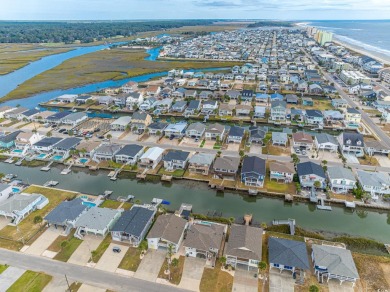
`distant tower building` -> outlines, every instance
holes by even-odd
[[[325,43],[329,42],[332,42],[333,34],[333,33],[325,31],[319,30],[317,32],[314,37],[318,44],[319,43],[322,47]]]

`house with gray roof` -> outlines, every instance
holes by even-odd
[[[363,157],[364,155],[364,139],[362,134],[358,133],[352,133],[342,132],[337,138],[339,145],[340,152],[343,154],[352,155],[358,157]]]
[[[245,129],[242,127],[236,126],[234,125],[230,127],[227,138],[227,143],[241,143],[242,140],[245,134]]]
[[[189,160],[189,162],[188,169],[190,173],[195,173],[204,175],[208,175],[215,158],[215,154],[201,153],[195,153]]]
[[[177,253],[183,241],[185,232],[187,228],[188,224],[187,220],[173,214],[164,214],[159,216],[158,216],[147,236],[148,248],[155,249],[168,249],[171,245],[173,253]]]
[[[7,199],[12,192],[12,186],[7,184],[1,183],[0,181],[0,202],[1,202]]]
[[[244,157],[242,164],[241,173],[241,182],[248,186],[263,187],[265,178],[266,176],[266,169],[265,160],[261,158],[254,156],[246,156],[248,157]]]
[[[93,158],[95,160],[102,161],[113,160],[115,155],[122,147],[123,146],[118,144],[104,143],[106,144],[102,144],[95,149],[95,152]]]
[[[46,197],[40,194],[30,194],[23,193],[19,194],[15,194],[11,197],[5,200],[0,203],[0,216],[5,216],[3,217],[11,218],[11,224],[15,226],[17,225],[32,212],[38,209],[41,209],[47,205],[49,201]]]
[[[352,256],[351,251],[344,248],[333,246],[312,244],[312,258],[314,266],[315,273],[319,281],[323,283],[325,277],[328,283],[330,279],[336,279],[340,281],[340,285],[345,281],[353,283],[353,287],[355,286],[355,282],[359,279],[359,275]]]
[[[156,208],[149,208],[145,206],[139,205],[133,205],[131,209],[124,211],[111,230],[111,235],[113,240],[128,243],[133,246],[137,247],[139,244],[145,237],[153,221],[156,212]]]
[[[372,156],[376,154],[388,155],[390,152],[390,147],[386,145],[383,141],[373,140],[368,140],[366,141],[365,142],[365,149],[364,147],[365,153],[366,153],[370,156]]]
[[[226,259],[226,264],[230,265],[235,268],[239,267],[244,269],[253,271],[258,272],[258,264],[261,260],[262,256],[262,237],[263,229],[245,225],[239,225],[233,224],[230,229],[230,233],[228,241],[225,245],[224,252]]]
[[[56,229],[59,226],[63,227],[64,229],[68,227],[69,228],[75,228],[75,224],[78,219],[83,213],[87,211],[88,206],[82,203],[85,202],[80,198],[75,198],[75,199],[67,201],[62,202],[55,208],[44,218],[48,225],[54,225]]]
[[[185,101],[176,101],[178,102],[174,103],[171,109],[172,112],[176,112],[181,113],[185,111],[183,110],[185,110],[187,106],[187,102]]]
[[[51,152],[56,144],[59,143],[62,139],[63,138],[55,137],[45,137],[32,145],[31,148],[32,150],[42,152]]]
[[[217,138],[218,137],[220,141],[224,141],[223,140],[225,133],[225,126],[221,124],[217,123],[215,123],[209,125],[205,132],[205,138],[208,140],[216,140]]]
[[[65,155],[64,156],[65,159],[68,154],[69,154],[69,151],[76,149],[77,145],[79,145],[80,144],[82,140],[81,138],[73,137],[67,137],[69,138],[64,138],[64,139],[57,143],[53,146],[53,151],[59,154]]]
[[[328,178],[329,184],[332,191],[338,193],[345,193],[352,190],[356,185],[357,181],[351,170],[347,168],[345,168],[338,166],[329,166],[326,173]]]
[[[204,133],[205,133],[206,127],[203,123],[197,122],[196,122],[189,125],[186,130],[186,136],[190,138],[199,138],[203,137]]]
[[[191,100],[189,103],[188,107],[185,110],[185,115],[192,115],[199,111],[200,111],[201,107],[201,101],[197,100]]]
[[[148,134],[151,135],[157,135],[158,132],[160,135],[160,137],[163,133],[165,129],[168,125],[168,123],[160,122],[152,122],[148,127]]]
[[[390,176],[385,172],[375,172],[360,170],[356,170],[358,181],[363,190],[371,195],[374,199],[381,195],[390,194]]]
[[[183,243],[185,250],[186,256],[192,257],[196,257],[206,259],[212,263],[213,263],[218,255],[220,250],[227,231],[227,225],[211,222],[197,221],[193,221],[188,227],[186,237]]]
[[[170,124],[166,127],[164,131],[164,135],[167,137],[180,138],[184,136],[185,135],[185,131],[187,127],[187,122],[178,122],[180,123]]]
[[[236,175],[240,164],[240,158],[238,157],[224,156],[222,157],[217,157],[214,162],[213,167],[213,172],[215,176],[222,178],[231,177],[235,178]]]
[[[131,117],[129,116],[123,116],[118,118],[110,124],[111,130],[114,131],[125,131],[128,127],[131,122]]]
[[[287,110],[287,105],[285,101],[272,101],[271,104],[270,120],[275,121],[284,121],[286,120]]]
[[[249,129],[249,137],[248,141],[251,143],[256,143],[262,145],[263,143],[263,139],[264,139],[267,132],[265,128],[264,127],[254,126],[250,126]]]
[[[318,133],[320,134],[316,134],[314,139],[314,143],[317,150],[321,150],[333,152],[337,152],[338,147],[338,143],[336,138],[333,136],[326,133]]]
[[[169,171],[173,171],[177,169],[185,169],[189,158],[190,152],[183,151],[179,150],[168,150],[167,154],[163,157],[164,166],[165,170]]]
[[[75,225],[77,229],[75,233],[75,237],[81,237],[85,234],[92,234],[97,235],[106,236],[118,220],[120,217],[123,210],[121,210],[106,208],[92,207],[80,216]]]
[[[281,271],[285,270],[290,271],[293,273],[297,270],[305,271],[310,269],[309,259],[307,252],[306,243],[304,242],[286,239],[273,237],[269,237],[268,244],[269,264],[271,268],[275,268]]]
[[[5,135],[4,136],[0,136],[0,148],[4,148],[8,149],[14,146],[15,144],[16,139],[19,134],[23,132],[19,130]]]
[[[133,165],[137,163],[138,159],[140,158],[143,153],[143,151],[144,147],[139,145],[133,144],[127,144],[117,152],[116,152],[115,156],[115,160],[117,163],[121,163]]]
[[[326,188],[326,177],[323,168],[318,164],[317,164],[310,161],[306,162],[300,163],[297,166],[297,172],[301,186],[305,188],[312,188],[317,180],[320,184],[320,187],[318,188],[322,189]]]
[[[287,133],[281,132],[272,132],[272,145],[287,146],[288,142],[288,137]]]
[[[74,127],[79,124],[88,119],[88,117],[86,113],[84,112],[74,112],[76,113],[72,113],[62,118],[61,121],[62,124],[70,125]]]

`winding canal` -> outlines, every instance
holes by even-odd
[[[170,209],[178,209],[181,203],[191,203],[195,213],[206,213],[210,210],[220,211],[224,217],[240,217],[247,213],[253,214],[255,222],[269,222],[273,219],[283,219],[292,218],[296,219],[298,225],[306,229],[349,234],[355,236],[369,237],[386,243],[390,243],[390,212],[378,212],[360,209],[352,212],[341,207],[333,207],[333,211],[319,211],[313,205],[302,203],[289,204],[279,199],[259,196],[255,198],[233,192],[225,191],[224,193],[209,189],[205,183],[199,183],[184,181],[176,181],[172,184],[145,182],[129,179],[119,179],[114,182],[109,179],[106,171],[92,172],[82,169],[75,169],[68,175],[60,175],[60,168],[53,168],[48,172],[43,172],[36,168],[29,168],[0,163],[0,172],[17,174],[19,178],[30,184],[43,184],[49,180],[56,180],[60,182],[58,188],[66,189],[93,194],[100,194],[107,189],[114,191],[113,197],[132,195],[143,202],[149,202],[155,197],[161,198],[171,202]]]

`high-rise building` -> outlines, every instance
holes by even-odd
[[[333,33],[325,31],[319,30],[317,32],[314,37],[318,44],[319,43],[322,47],[325,43],[329,42],[332,42],[333,34]]]

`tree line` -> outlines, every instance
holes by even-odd
[[[165,30],[184,26],[205,25],[211,24],[214,20],[169,20],[165,21],[115,22],[0,22],[0,43],[58,43],[63,42],[69,44],[79,41],[82,43],[89,43],[94,41],[98,41],[117,36],[129,37],[141,32]]]

